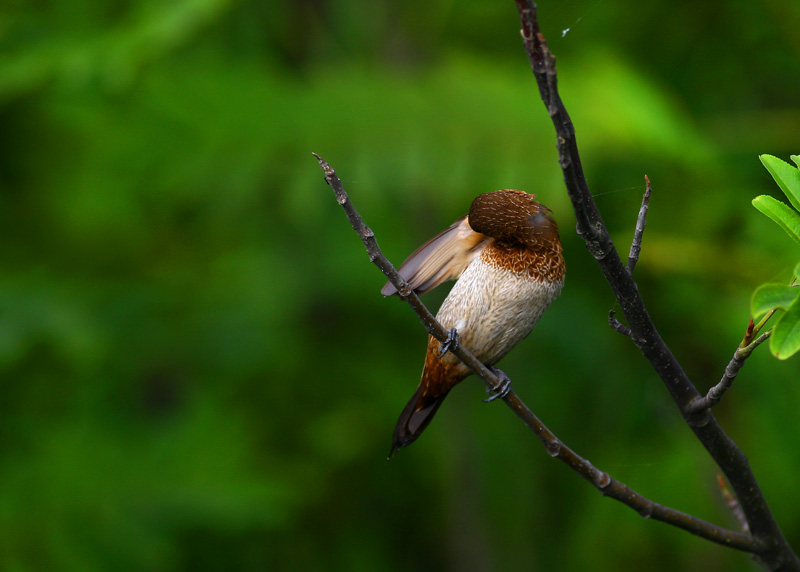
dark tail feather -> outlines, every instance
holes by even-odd
[[[394,431],[392,448],[388,458],[390,458],[399,450],[409,445],[419,437],[428,425],[447,395],[448,391],[438,396],[427,396],[421,394],[422,386],[420,386],[405,407],[400,416]]]

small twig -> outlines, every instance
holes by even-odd
[[[651,501],[593,466],[591,462],[581,457],[557,438],[522,401],[512,389],[502,399],[533,432],[543,444],[550,455],[559,459],[592,484],[604,495],[619,501],[633,509],[645,518],[652,518],[685,530],[714,542],[748,552],[759,552],[766,549],[762,542],[748,534],[729,530],[695,517]],[[449,332],[443,328],[399,275],[394,267],[382,253],[372,232],[363,221],[352,204],[333,168],[319,156],[314,153],[325,175],[326,181],[334,190],[338,201],[343,207],[351,224],[361,238],[369,254],[370,260],[378,266],[413,309],[430,334],[443,343],[447,341]],[[497,375],[474,357],[463,345],[457,343],[447,348],[493,389],[502,389],[502,382]]]
[[[631,246],[627,265],[627,269],[630,274],[633,273],[635,266],[638,261],[641,249],[642,236],[646,226],[646,217],[648,209],[651,192],[651,187],[649,177],[645,175],[646,188],[638,216],[634,235]]]
[[[717,476],[718,485],[722,496],[732,514],[739,524],[743,532],[749,532],[749,526],[738,501],[728,487],[722,474],[718,473]]]
[[[621,334],[630,338],[632,337],[631,330],[625,326],[615,317],[616,311],[612,309],[609,312],[609,325],[616,331]]]
[[[718,404],[721,400],[722,396],[730,387],[747,359],[751,354],[755,348],[765,341],[771,336],[772,330],[769,330],[751,342],[743,348],[740,347],[735,350],[733,357],[727,366],[720,381],[717,384],[710,388],[706,395],[693,401],[688,408],[689,415],[696,415]],[[751,327],[748,327],[748,332],[751,332]]]

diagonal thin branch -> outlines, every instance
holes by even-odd
[[[703,520],[651,501],[593,466],[589,461],[581,457],[557,438],[519,398],[512,390],[503,397],[504,401],[534,433],[544,445],[550,455],[559,459],[592,484],[604,495],[619,501],[633,509],[643,517],[661,521],[717,543],[748,552],[759,552],[766,548],[760,541],[745,533],[728,530]],[[443,328],[424,305],[414,291],[405,283],[389,260],[383,254],[377,244],[373,232],[364,222],[350,200],[333,168],[318,155],[314,153],[325,175],[326,182],[333,188],[338,202],[342,205],[351,224],[365,245],[370,259],[389,279],[406,302],[410,305],[430,334],[442,342],[447,341],[448,331]],[[496,375],[459,343],[448,348],[492,389],[501,382]]]
[[[627,266],[628,273],[632,274],[640,256],[642,238],[646,225],[646,217],[649,206],[649,202],[651,194],[651,187],[649,177],[645,174],[646,190],[643,196],[642,202],[638,216],[635,231],[630,250]]]
[[[735,350],[733,358],[726,367],[721,379],[717,384],[710,388],[706,396],[699,398],[691,403],[688,410],[693,414],[697,414],[718,404],[721,399],[723,394],[729,389],[746,360],[750,356],[754,349],[769,338],[772,333],[771,329],[754,340],[749,344],[743,348],[739,347]]]
[[[768,550],[757,555],[759,562],[768,569],[800,571],[800,561],[792,550],[775,521],[746,457],[721,427],[708,408],[695,415],[690,410],[690,403],[700,398],[700,394],[658,332],[649,315],[631,275],[622,263],[589,191],[582,168],[573,125],[558,92],[555,59],[539,29],[535,5],[532,0],[515,0],[521,20],[523,44],[530,61],[540,94],[555,127],[559,162],[576,217],[576,233],[583,238],[590,253],[594,256],[620,304],[632,334],[631,338],[651,364],[665,385],[687,423],[725,475],[737,496],[753,535],[768,543]]]

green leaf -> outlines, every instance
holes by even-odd
[[[753,294],[751,301],[751,311],[754,318],[758,318],[763,314],[775,308],[787,309],[800,295],[800,288],[781,284],[764,284],[757,288]]]
[[[776,222],[782,228],[797,242],[800,243],[800,215],[785,204],[770,196],[766,195],[761,195],[752,200],[753,206]]]
[[[798,263],[794,270],[793,275],[793,276],[796,280],[800,280],[800,263]]]
[[[800,350],[800,297],[789,306],[786,312],[776,324],[774,327],[770,342],[770,349],[774,356],[782,360],[787,359]]]
[[[764,154],[759,157],[762,162],[796,210],[800,210],[800,169],[776,157]]]
[[[795,164],[800,168],[800,155],[791,155],[790,157]]]

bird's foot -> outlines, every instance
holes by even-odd
[[[502,399],[511,391],[511,382],[508,376],[502,371],[490,365],[489,368],[499,379],[499,384],[493,388],[487,387],[486,391],[490,396],[482,401],[488,403],[499,398]]]
[[[441,343],[438,349],[438,354],[439,358],[443,357],[447,352],[455,348],[459,342],[459,338],[458,334],[457,329],[453,327],[454,328],[450,328],[448,335],[445,341]]]

